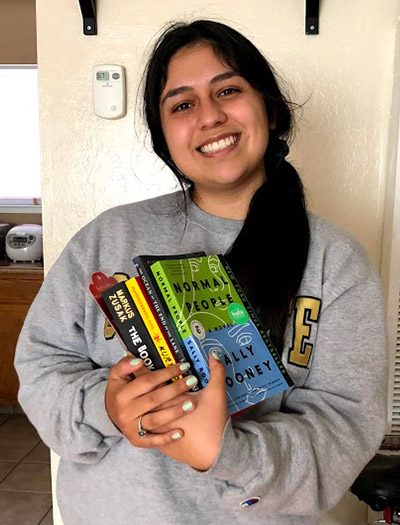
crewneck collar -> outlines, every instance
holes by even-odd
[[[201,209],[192,199],[188,190],[185,191],[186,199],[186,211],[188,220],[212,232],[224,234],[237,233],[240,231],[245,221],[244,220],[230,219],[219,217],[211,214]],[[177,192],[177,199],[178,205],[182,213],[185,214],[185,203],[182,192]]]

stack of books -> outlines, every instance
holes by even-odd
[[[205,388],[209,380],[208,353],[217,350],[226,369],[226,385],[228,412],[232,416],[275,394],[281,392],[293,384],[265,330],[246,297],[240,285],[223,255],[207,255],[200,253],[169,256],[142,255],[133,260],[139,275],[121,282],[100,272],[94,273],[89,288],[101,309],[128,351],[144,360],[145,365],[152,371],[180,362],[188,361],[192,368],[186,373],[196,375],[199,381],[195,389]]]

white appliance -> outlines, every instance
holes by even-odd
[[[22,261],[29,261],[33,262],[41,259],[43,255],[43,230],[41,225],[29,224],[24,224],[13,227],[9,230],[6,236],[6,253],[9,258],[15,262]]]

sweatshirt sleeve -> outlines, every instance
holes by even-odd
[[[109,369],[100,367],[90,359],[84,328],[85,318],[85,293],[84,272],[72,249],[70,243],[49,272],[28,314],[21,332],[16,351],[15,366],[19,377],[20,385],[18,400],[29,419],[37,429],[44,442],[60,456],[75,462],[88,463],[95,463],[101,460],[115,442],[120,440],[122,436],[108,417],[105,407],[105,390]]]
[[[387,347],[386,326],[379,279],[370,271],[364,271],[368,263],[357,261],[345,261],[337,274],[331,276],[325,284],[325,295],[330,297],[320,314],[312,362],[304,384],[298,387],[294,386],[284,396],[280,411],[269,413],[254,420],[227,420],[218,457],[210,469],[204,475],[222,482],[221,506],[239,509],[239,503],[258,496],[257,513],[263,507],[267,515],[319,515],[337,504],[365,465],[376,453],[384,436],[387,418],[386,406],[387,390]],[[347,284],[349,272],[355,276],[352,285]],[[345,285],[340,283],[340,273],[346,273]]]

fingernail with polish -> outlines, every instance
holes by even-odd
[[[186,372],[190,368],[190,364],[188,363],[182,363],[179,368],[182,372]]]
[[[211,353],[214,359],[219,360],[217,361],[221,361],[222,354],[214,350],[212,350]]]
[[[196,377],[192,376],[190,377],[186,380],[186,385],[189,386],[194,386],[198,381]]]
[[[172,435],[172,439],[176,440],[181,438],[182,436],[180,432],[176,432]]]
[[[143,361],[139,358],[138,358],[131,360],[130,363],[131,366],[135,366],[142,362]]]
[[[187,402],[182,405],[182,409],[185,411],[188,411],[192,409],[194,405],[193,404],[191,401],[189,401]]]

